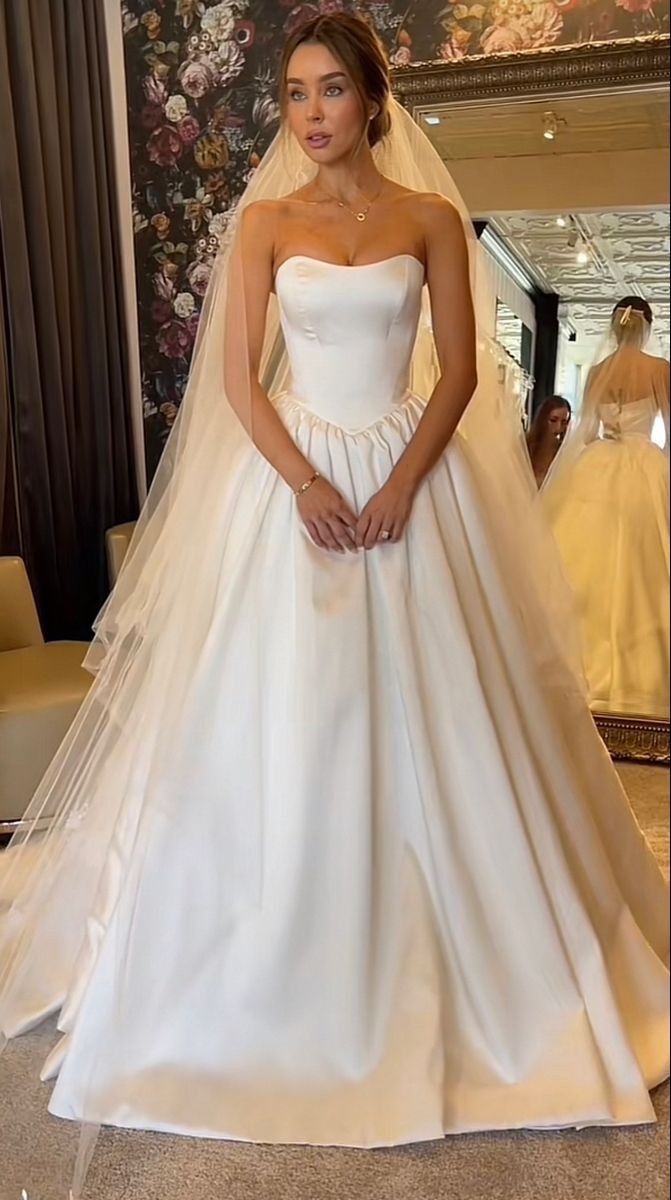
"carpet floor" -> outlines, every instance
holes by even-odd
[[[277,1147],[219,1142],[110,1130],[101,1131],[87,1181],[86,1200],[666,1200],[669,1194],[669,1084],[658,1088],[653,1098],[660,1123],[653,1127],[533,1133],[501,1133],[453,1137],[423,1145],[370,1151],[299,1147]],[[0,1200],[65,1200],[76,1151],[77,1129],[50,1116],[46,1109],[48,1088],[39,1082],[39,1069],[54,1040],[53,1027],[45,1027],[11,1044],[0,1059]],[[625,765],[620,768],[623,781],[640,822],[667,873],[669,868],[669,774],[664,769]]]

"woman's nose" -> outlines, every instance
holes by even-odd
[[[322,121],[323,117],[321,106],[321,102],[319,98],[315,98],[310,101],[308,112],[308,119],[314,123],[318,123]]]

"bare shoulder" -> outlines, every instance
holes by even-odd
[[[669,362],[666,358],[645,352],[641,352],[641,355],[652,375],[664,377],[668,377],[670,371]]]
[[[250,203],[245,209],[243,218],[250,229],[262,231],[276,230],[282,221],[302,219],[306,211],[307,201],[303,197],[308,195],[308,187],[300,189],[294,193],[277,198],[260,200]]]
[[[252,202],[245,206],[242,212],[241,221],[244,228],[250,231],[255,231],[267,226],[269,219],[274,219],[279,215],[281,202],[273,199],[264,199]]]
[[[443,237],[450,235],[461,236],[463,232],[463,223],[461,215],[454,204],[447,198],[437,193],[422,192],[412,191],[408,189],[399,189],[399,198],[412,212],[426,232],[428,236],[437,235]]]
[[[250,203],[243,209],[240,219],[241,245],[245,259],[264,260],[272,260],[279,214],[278,203],[273,200],[261,200]]]
[[[667,396],[671,388],[671,368],[668,359],[660,357],[656,359],[657,369],[657,379],[661,382],[657,385],[665,389]]]

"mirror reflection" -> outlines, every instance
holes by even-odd
[[[496,310],[496,324],[495,329],[496,339],[514,361],[528,373],[531,367],[530,354],[531,341],[530,332],[520,317],[501,299],[497,297]]]
[[[466,195],[496,282],[495,339],[526,373],[528,401],[524,416],[529,457],[542,504],[551,521],[580,615],[585,668],[594,714],[669,721],[669,282],[668,109],[664,93],[650,88],[635,96],[627,93],[548,100],[455,105],[418,114]]]

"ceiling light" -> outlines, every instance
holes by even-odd
[[[441,117],[437,115],[426,115],[424,119],[426,124],[434,126],[441,124]]]
[[[566,228],[568,223],[566,217],[560,216],[556,218],[556,225],[561,228]]]
[[[586,249],[582,248],[578,253],[576,257],[577,263],[581,265],[585,265],[589,262],[590,256]]]
[[[555,139],[559,130],[559,122],[557,116],[552,112],[546,112],[543,116],[542,125],[543,123],[543,137],[551,141]]]

